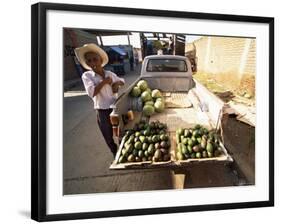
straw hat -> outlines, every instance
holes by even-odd
[[[92,68],[87,65],[85,59],[85,53],[89,52],[93,52],[99,55],[101,55],[100,56],[102,60],[102,67],[104,67],[108,62],[108,57],[105,51],[95,44],[91,43],[92,44],[85,44],[83,47],[77,48],[74,50],[75,54],[78,59],[80,63],[84,68],[88,70],[92,70]]]

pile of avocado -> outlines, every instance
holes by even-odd
[[[170,159],[170,154],[169,149],[171,145],[170,139],[167,133],[167,125],[158,121],[149,123],[142,121],[135,125],[134,129],[126,130],[125,134],[123,137],[124,144],[122,148],[120,157],[118,159],[118,163],[135,162],[139,162],[152,161],[152,162],[169,161]]]
[[[219,146],[220,138],[218,134],[213,130],[209,131],[209,130],[202,126],[197,124],[195,127],[187,129],[178,128],[176,132],[177,150],[176,155],[178,160],[196,159],[207,158],[218,157],[221,155],[222,151],[221,147]]]

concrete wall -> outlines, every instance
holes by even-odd
[[[196,52],[198,59],[198,72],[202,72],[207,73],[214,76],[215,79],[221,82],[229,88],[232,89],[236,89],[240,86],[247,82],[247,84],[251,83],[253,89],[250,91],[254,91],[254,82],[256,70],[256,40],[249,38],[241,38],[219,37],[202,37],[202,38],[194,42],[196,48]]]
[[[75,57],[74,52],[74,48],[83,46],[85,44],[89,43],[93,43],[98,44],[97,38],[95,35],[82,31],[83,30],[71,29],[65,28],[63,32],[64,44],[64,81],[66,81],[80,78],[79,72],[76,67]]]

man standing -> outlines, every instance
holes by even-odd
[[[83,83],[86,91],[89,97],[92,98],[97,114],[97,122],[104,138],[114,157],[117,152],[117,146],[113,139],[113,134],[112,127],[110,121],[110,114],[113,110],[109,107],[115,102],[116,98],[115,92],[116,94],[120,86],[124,85],[124,79],[120,78],[114,73],[110,71],[104,70],[103,68],[108,62],[108,57],[105,51],[96,45],[94,44],[87,44],[82,47],[75,49],[75,53],[80,63],[87,71],[83,73],[82,78]]]

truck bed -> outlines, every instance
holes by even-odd
[[[166,123],[168,128],[168,132],[171,140],[171,145],[170,149],[171,161],[166,162],[162,162],[152,163],[151,161],[143,162],[124,163],[118,164],[117,162],[120,155],[123,147],[124,142],[121,142],[118,152],[115,159],[111,165],[109,169],[132,169],[155,168],[163,167],[170,168],[176,167],[176,168],[189,166],[195,164],[203,162],[223,162],[225,163],[232,162],[232,158],[228,154],[225,148],[221,142],[221,147],[223,150],[223,154],[219,157],[195,159],[181,160],[177,160],[176,155],[176,142],[175,138],[176,134],[176,129],[180,127],[185,128],[189,128],[194,127],[197,123],[209,129],[214,129],[217,122],[210,118],[208,113],[201,110],[199,98],[193,90],[188,91],[190,92],[164,92],[163,95],[165,99],[165,108],[164,112],[157,114],[157,113],[151,116],[148,121],[150,122],[159,120],[162,123]],[[135,123],[138,123],[142,116],[142,112],[134,112],[135,120],[131,122],[124,126],[124,129],[128,129],[133,127]]]

